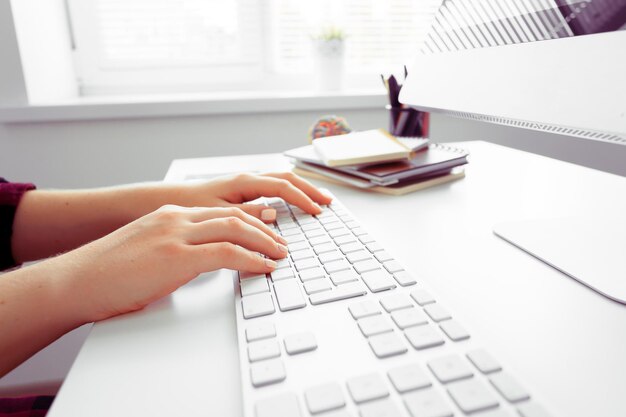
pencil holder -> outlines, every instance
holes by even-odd
[[[420,137],[423,135],[423,131],[422,127],[423,123],[424,113],[409,107],[393,107],[390,105],[385,105],[389,113],[389,132],[395,136],[416,137]]]

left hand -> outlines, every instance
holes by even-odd
[[[173,203],[185,206],[220,207],[238,207],[247,213],[267,222],[273,222],[276,217],[276,211],[263,205],[251,204],[244,204],[245,202],[252,201],[260,197],[280,197],[290,204],[294,205],[311,214],[319,214],[321,210],[318,204],[326,205],[332,201],[332,197],[327,196],[306,180],[290,172],[270,173],[260,175],[246,174],[218,178],[208,182],[185,184],[181,186],[180,193]]]

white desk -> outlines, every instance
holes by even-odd
[[[555,416],[623,416],[626,411],[626,353],[626,306],[608,300],[493,235],[491,226],[499,221],[570,214],[605,215],[626,213],[626,178],[482,142],[460,143],[472,153],[466,179],[401,197],[377,195],[326,184],[381,243],[416,276],[434,290],[472,332],[484,342]],[[141,312],[96,324],[76,361],[52,409],[50,417],[163,415],[207,416],[237,416],[241,413],[232,283],[230,274],[223,271],[204,276]],[[181,180],[187,176],[244,170],[282,169],[286,163],[278,154],[173,161],[165,180]]]

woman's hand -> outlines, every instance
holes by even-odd
[[[243,174],[230,177],[217,178],[210,181],[194,183],[168,184],[162,183],[142,184],[89,190],[57,191],[38,190],[26,192],[18,208],[13,226],[12,250],[15,259],[20,262],[44,258],[73,249],[99,238],[167,204],[189,207],[236,207],[253,216],[266,222],[274,222],[276,215],[275,210],[266,206],[244,203],[262,197],[279,197],[311,214],[319,213],[318,204],[328,204],[331,200],[308,182],[292,173],[275,173],[262,175]]]
[[[161,208],[134,221],[103,237],[77,249],[33,265],[3,274],[0,280],[0,377],[42,348],[70,330],[83,324],[139,309],[177,289],[203,272],[224,268],[260,273],[272,272],[277,264],[272,259],[284,258],[287,254],[286,242],[261,221],[237,208],[187,208],[169,205]]]
[[[142,308],[151,302],[170,293],[202,273],[223,268],[259,273],[268,273],[274,270],[276,263],[271,259],[281,259],[287,255],[286,241],[259,220],[236,207],[222,208],[187,208],[176,206],[165,206],[100,239],[56,259],[74,267],[70,274],[76,300],[80,300],[80,311],[86,321],[95,321]]]
[[[242,204],[260,197],[279,197],[311,214],[317,214],[321,211],[318,204],[328,205],[332,199],[324,194],[309,182],[290,172],[270,173],[261,175],[241,174],[235,176],[218,178],[208,182],[198,183],[181,184],[176,203],[185,206],[205,206],[214,207],[219,206],[238,207],[244,211],[266,222],[273,222],[276,217],[276,211],[263,205],[251,204]]]

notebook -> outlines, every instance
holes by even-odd
[[[430,144],[427,149],[413,154],[410,160],[405,160],[372,165],[345,166],[332,168],[335,174],[345,174],[363,179],[378,185],[387,186],[411,178],[448,171],[454,167],[466,164],[468,154],[463,150],[440,144]],[[310,145],[286,151],[284,155],[299,162],[303,162],[325,168],[322,160]],[[327,169],[323,171],[329,174],[331,170]]]
[[[402,195],[427,188],[457,180],[463,178],[465,175],[464,169],[459,167],[451,170],[446,174],[442,175],[434,176],[421,177],[416,180],[409,180],[389,186],[378,186],[363,180],[359,180],[349,179],[348,181],[340,176],[328,175],[328,173],[315,172],[310,170],[303,166],[298,165],[293,168],[293,172],[299,175],[313,179],[321,180],[335,184],[346,185],[368,191],[391,195]]]
[[[317,139],[313,141],[313,147],[325,165],[331,167],[392,161],[397,160],[406,159],[409,157],[411,150],[399,142],[390,134],[382,129],[350,133],[345,135],[334,136]]]

